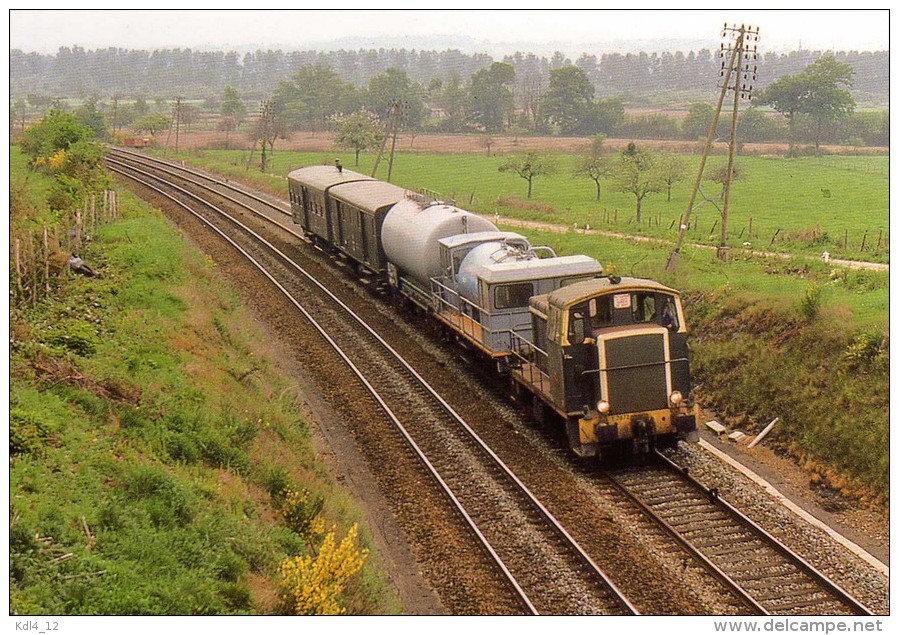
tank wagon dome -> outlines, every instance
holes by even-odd
[[[442,268],[439,241],[444,238],[460,234],[479,232],[499,231],[493,223],[477,215],[454,206],[437,202],[428,204],[411,199],[404,199],[392,207],[385,218],[382,228],[382,243],[388,260],[423,289],[428,289],[430,278],[440,275]]]
[[[288,179],[318,190],[325,190],[337,184],[358,181],[375,181],[372,177],[345,169],[341,170],[333,165],[317,165],[297,169],[289,172]]]

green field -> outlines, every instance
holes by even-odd
[[[825,250],[835,257],[888,263],[889,199],[888,157],[814,157],[793,159],[749,156],[737,159],[745,176],[735,182],[732,192],[728,244],[734,248],[748,242],[753,248],[820,256]],[[417,154],[407,152],[396,156],[392,180],[399,185],[413,189],[428,188],[470,210],[560,224],[584,226],[675,240],[676,222],[686,209],[700,157],[685,154],[686,179],[674,186],[670,203],[665,192],[650,194],[643,202],[642,224],[635,223],[635,198],[630,194],[615,191],[614,182],[605,179],[601,201],[597,201],[594,182],[573,176],[576,155],[555,154],[556,174],[535,178],[533,199],[526,201],[527,182],[514,174],[498,172],[506,156]],[[296,167],[332,162],[338,156],[349,169],[355,169],[352,154],[275,152],[268,172],[283,176]],[[695,207],[688,241],[717,245],[720,234],[720,214],[714,205],[708,203]],[[233,162],[236,169],[245,164],[248,153],[236,151],[203,151],[209,165]],[[701,190],[719,204],[720,185],[704,180]],[[707,161],[706,173],[726,163],[726,157],[714,156]],[[363,155],[358,171],[370,174],[373,156]],[[386,164],[382,162],[378,177],[386,178]]]

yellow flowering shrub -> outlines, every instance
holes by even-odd
[[[356,546],[358,527],[355,523],[348,531],[346,537],[336,546],[333,529],[325,537],[317,555],[298,556],[284,561],[280,567],[280,584],[281,598],[286,608],[292,613],[298,615],[339,615],[346,611],[339,603],[340,596],[349,578],[362,568],[369,551]]]
[[[308,541],[315,536],[321,535],[324,531],[324,521],[320,515],[325,501],[321,495],[312,496],[306,488],[299,491],[287,490],[282,508],[282,514],[288,527]]]
[[[51,172],[62,172],[67,160],[67,154],[65,149],[60,149],[48,158],[47,162]]]

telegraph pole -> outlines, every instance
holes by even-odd
[[[388,183],[391,176],[395,146],[400,121],[401,107],[399,100],[394,100],[391,105],[388,116],[388,121],[384,138],[380,147],[373,167],[371,177],[375,176],[384,152],[389,137],[392,141],[389,159]]]
[[[756,79],[757,65],[749,66],[748,60],[757,61],[757,44],[752,46],[751,50],[746,48],[747,40],[758,41],[759,29],[743,25],[730,27],[725,23],[720,36],[734,40],[732,44],[721,44],[719,55],[722,61],[719,76],[723,78],[719,96],[686,212],[681,220],[676,245],[668,260],[666,268],[670,272],[676,269],[684,239],[710,150],[716,135],[718,123],[726,95],[729,89],[734,91],[734,103],[732,115],[728,166],[725,181],[725,198],[722,216],[722,232],[717,254],[720,260],[727,261],[727,218],[729,210],[729,199],[736,145],[736,128],[738,116],[738,107],[740,96],[751,100],[752,81]],[[731,85],[731,77],[736,74],[733,85]]]
[[[182,99],[179,95],[175,99],[174,109],[175,129],[175,152],[177,155],[179,148],[180,127],[181,107],[181,103]]]

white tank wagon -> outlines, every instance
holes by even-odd
[[[429,297],[430,279],[441,274],[442,268],[439,240],[453,235],[498,231],[493,223],[475,214],[438,201],[427,203],[410,197],[393,206],[384,219],[381,236],[383,248],[388,260],[388,279],[391,287],[421,307],[427,309],[432,305]]]

